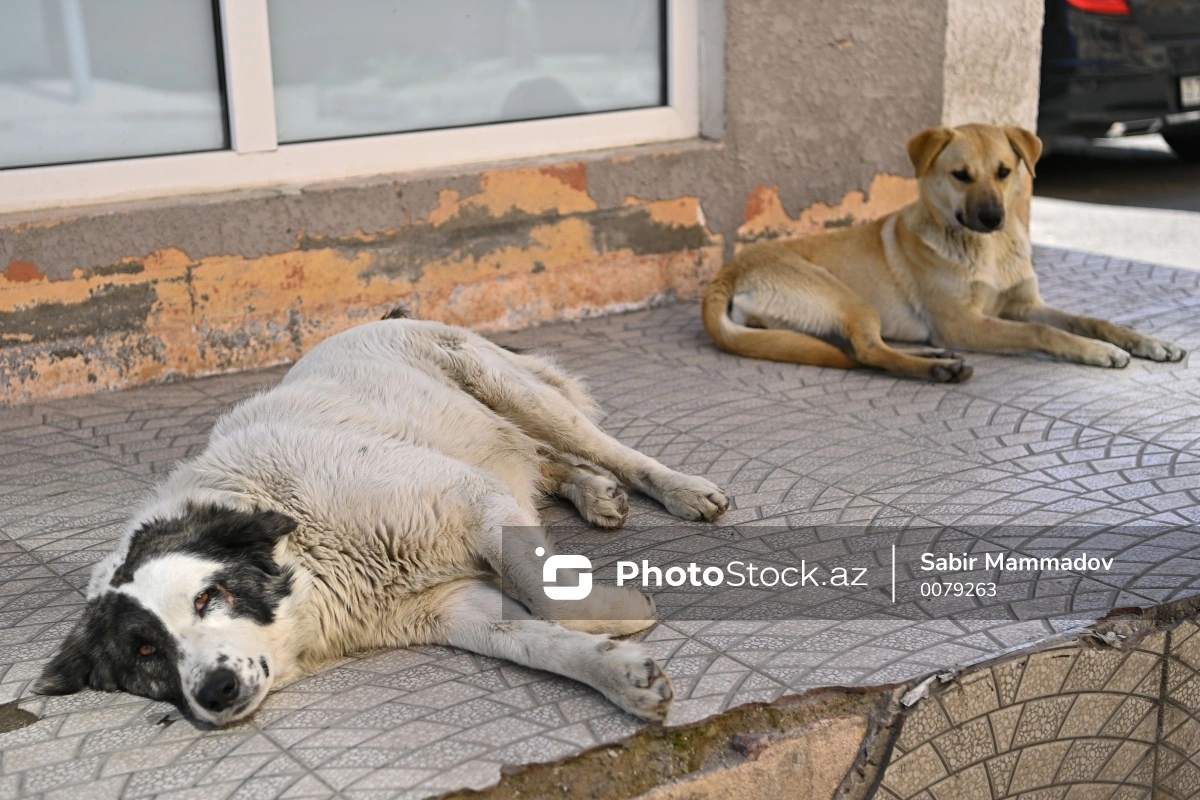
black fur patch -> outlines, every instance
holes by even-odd
[[[291,592],[292,584],[290,571],[269,577],[255,567],[243,564],[226,566],[215,574],[213,580],[222,589],[229,592],[233,599],[232,605],[227,608],[232,617],[248,617],[260,625],[269,625],[274,621],[275,611],[283,599]]]
[[[71,694],[87,687],[103,691],[123,690],[136,695],[183,705],[184,699],[177,664],[178,652],[176,643],[157,616],[142,606],[136,599],[120,593],[109,592],[89,602],[82,618],[68,636],[62,647],[47,666],[35,687],[35,691],[44,694]],[[154,652],[146,657],[137,652],[144,644],[152,647]]]
[[[125,560],[114,572],[110,585],[118,587],[132,580],[138,568],[153,558],[178,553],[193,555],[221,563],[251,568],[271,578],[282,578],[290,585],[290,575],[285,577],[273,558],[273,549],[278,540],[296,528],[296,522],[285,515],[270,511],[248,513],[209,505],[205,506],[189,505],[181,516],[148,521],[133,533]]]

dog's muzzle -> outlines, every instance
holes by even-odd
[[[195,695],[197,704],[207,711],[213,714],[219,714],[234,705],[241,693],[241,686],[237,675],[230,669],[222,667],[210,673],[203,682]]]
[[[977,214],[979,227],[981,231],[990,232],[998,230],[1004,224],[1004,212],[1000,209],[983,209]]]
[[[997,231],[1003,227],[1005,218],[1004,210],[1000,208],[984,208],[972,214],[965,214],[961,211],[956,213],[956,219],[959,224],[972,231],[979,233],[989,233]]]

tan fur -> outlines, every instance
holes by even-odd
[[[907,145],[919,181],[919,199],[901,210],[870,223],[824,235],[749,246],[724,267],[708,287],[703,306],[704,326],[716,344],[729,352],[750,357],[839,368],[873,366],[899,375],[943,381],[963,381],[973,370],[946,348],[1005,353],[1036,352],[1071,361],[1105,367],[1125,367],[1131,355],[1159,361],[1178,361],[1185,355],[1182,349],[1103,320],[1079,316],[1047,306],[1040,297],[1032,263],[1028,229],[1031,181],[1042,147],[1037,136],[1021,128],[969,125],[954,128],[933,128],[920,132]],[[886,341],[932,346],[897,346]]]

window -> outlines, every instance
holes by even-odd
[[[0,211],[246,187],[306,182],[694,137],[699,130],[697,0],[255,0],[155,0],[3,0],[0,20]]]
[[[282,143],[561,116],[663,105],[662,8],[657,0],[558,0],[457,0],[453,2],[358,0],[337,4],[291,0],[269,0],[269,16],[278,137]]]
[[[213,6],[206,0],[158,0],[154,3],[29,0],[5,0],[0,10],[0,168],[222,149],[228,147]]]

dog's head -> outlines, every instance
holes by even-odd
[[[96,565],[85,613],[43,672],[34,690],[44,694],[71,694],[86,687],[106,691],[120,690],[189,708],[197,719],[220,726],[250,714],[261,702],[271,687],[275,654],[270,630],[280,604],[291,592],[292,572],[280,568],[272,556],[276,542],[297,524],[285,515],[267,511],[248,513],[214,507],[187,506],[181,514],[144,523],[133,532],[126,547]]]
[[[1022,191],[1018,168],[1023,161],[1031,177],[1042,150],[1041,139],[1023,128],[972,124],[953,128],[929,128],[908,141],[908,152],[919,180],[922,199],[928,208],[948,226],[955,225],[977,233],[989,233],[1003,229],[1008,216],[1012,214]]]

